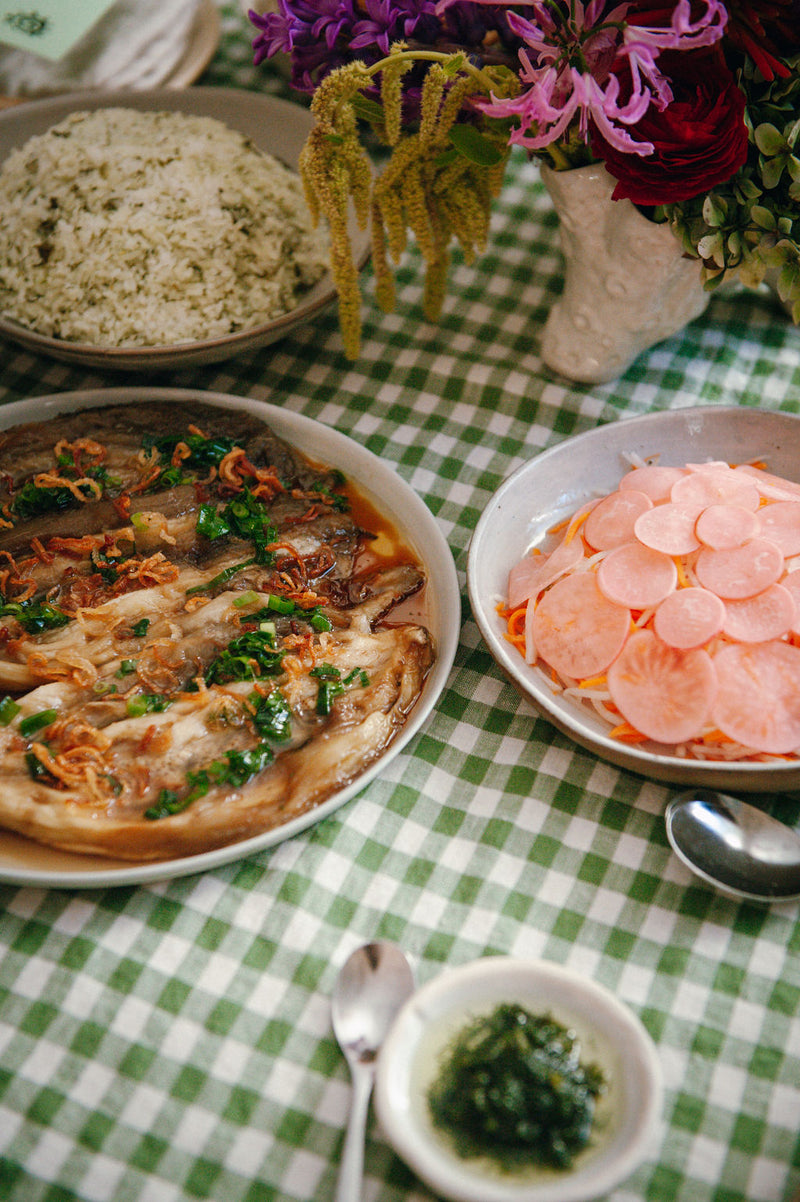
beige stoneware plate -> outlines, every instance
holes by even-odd
[[[644,459],[657,453],[661,464],[679,465],[715,459],[735,463],[764,459],[770,472],[795,481],[800,480],[800,417],[790,413],[726,407],[680,408],[631,418],[624,418],[559,443],[518,468],[493,495],[475,529],[469,551],[467,571],[469,597],[476,622],[496,662],[527,699],[556,727],[583,747],[614,764],[659,781],[732,790],[776,792],[800,788],[800,762],[759,763],[701,762],[667,754],[655,744],[626,745],[607,736],[607,727],[588,709],[578,708],[552,692],[505,638],[503,625],[495,607],[505,594],[509,568],[549,529],[574,512],[587,499],[613,491],[625,469],[625,455],[635,454]]]
[[[17,105],[0,112],[0,162],[32,136],[42,133],[72,112],[118,106],[147,111],[162,110],[216,118],[249,137],[256,146],[296,170],[299,156],[313,123],[309,112],[299,105],[265,95],[235,89],[203,87],[180,89],[173,86],[149,91],[91,92],[76,93]],[[299,306],[280,317],[247,330],[204,341],[152,347],[108,348],[44,336],[0,315],[0,335],[36,353],[81,366],[104,369],[158,372],[221,361],[241,353],[268,346],[316,317],[336,300],[336,291],[329,271],[304,294]],[[362,268],[369,256],[369,237],[351,216],[350,236],[356,261]]]
[[[433,636],[437,656],[419,699],[399,735],[369,768],[315,809],[267,833],[206,853],[165,862],[134,864],[50,849],[0,829],[0,882],[47,887],[94,888],[162,880],[201,872],[247,857],[282,842],[333,813],[387,768],[428,719],[447,681],[455,657],[460,623],[460,593],[453,558],[443,534],[424,502],[385,462],[350,438],[310,418],[262,402],[214,392],[152,387],[91,390],[59,394],[0,406],[0,428],[93,406],[140,401],[174,401],[177,406],[194,400],[260,416],[282,438],[317,461],[338,467],[396,528],[426,570],[427,584],[424,600],[425,622]]]

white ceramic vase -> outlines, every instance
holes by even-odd
[[[564,290],[551,310],[542,337],[542,358],[549,368],[567,378],[588,383],[606,382],[619,376],[646,349],[678,331],[705,309],[710,296],[702,287],[699,262],[685,256],[668,226],[648,221],[630,201],[610,199],[615,182],[600,163],[559,173],[542,164],[541,175],[558,215],[564,263]]]

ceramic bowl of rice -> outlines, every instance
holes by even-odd
[[[800,788],[800,461],[800,415],[719,406],[681,408],[618,420],[553,445],[519,467],[501,484],[484,509],[469,546],[467,581],[473,616],[496,663],[536,711],[575,743],[615,765],[661,782],[775,794]],[[713,484],[714,490],[737,487],[737,499],[698,504],[690,517],[697,546],[692,550],[641,548],[655,517],[684,520],[687,491]],[[634,533],[603,540],[598,532],[609,513],[608,496],[647,508],[646,518],[634,520]],[[527,640],[529,599],[525,601],[524,639],[513,626],[520,566],[531,575],[533,655]],[[632,588],[655,587],[655,575],[639,574],[644,564],[674,573],[662,590],[665,601],[634,602],[620,596]],[[643,498],[644,480],[671,479],[669,501]],[[700,610],[682,607],[711,600],[715,616],[712,627],[695,628]],[[719,522],[734,516],[737,526],[736,546],[722,543]],[[581,668],[581,658],[602,653],[604,666]],[[690,733],[661,738],[661,731],[685,724]],[[617,646],[603,646],[616,625],[620,626]],[[616,591],[610,584],[620,564],[624,570]]]
[[[80,93],[25,104],[0,113],[0,334],[33,351],[88,367],[151,371],[215,362],[273,343],[335,303],[326,230],[312,224],[297,171],[298,157],[313,123],[309,113],[299,105],[236,89],[198,88],[177,91],[168,88],[145,92]],[[356,261],[363,266],[368,256],[367,236],[353,225],[351,233]]]

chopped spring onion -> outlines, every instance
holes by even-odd
[[[36,733],[53,723],[57,718],[58,714],[56,709],[50,708],[29,715],[20,721],[19,728],[20,734],[27,737]]]
[[[0,724],[7,726],[20,711],[20,707],[8,694],[0,700]]]

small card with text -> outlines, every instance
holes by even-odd
[[[114,4],[115,0],[17,0],[0,0],[0,43],[29,51],[41,57],[55,61],[63,57]]]

